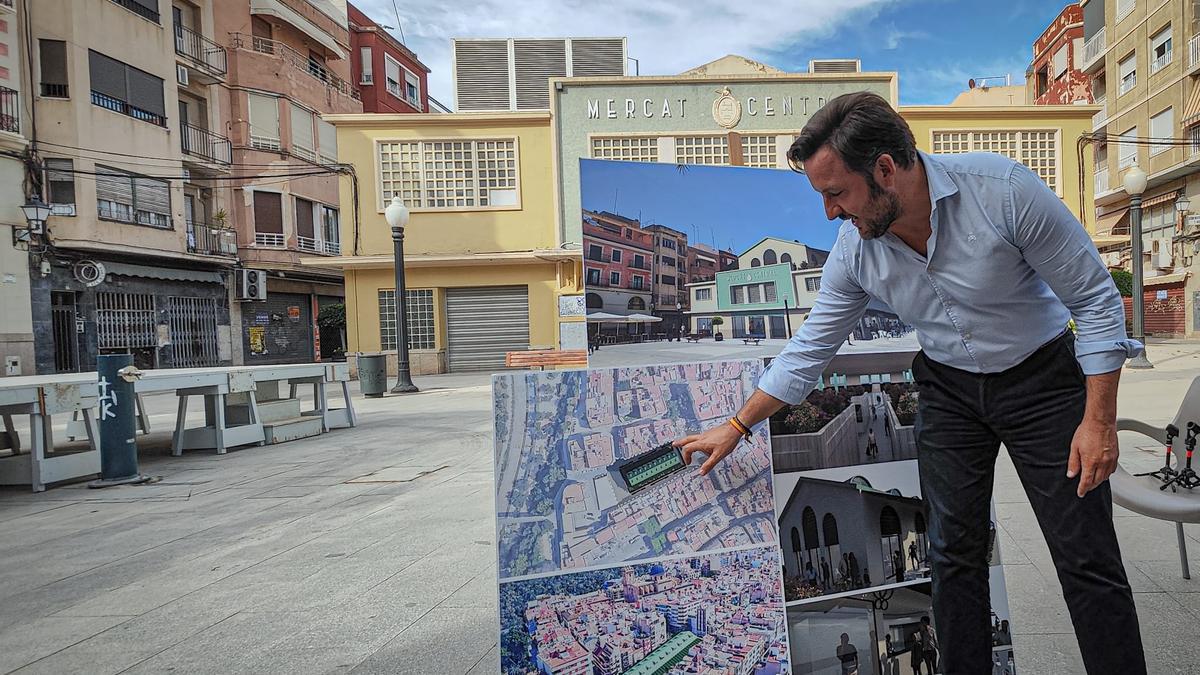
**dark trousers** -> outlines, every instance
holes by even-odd
[[[995,462],[1001,442],[1007,448],[1050,549],[1088,674],[1146,674],[1138,620],[1113,525],[1110,487],[1107,481],[1080,499],[1076,494],[1078,479],[1066,479],[1071,440],[1085,412],[1085,378],[1075,358],[1073,336],[1068,333],[1046,345],[1017,366],[997,374],[975,374],[940,364],[918,354],[912,368],[920,390],[916,427],[922,488],[929,512],[929,560],[933,575],[933,612],[939,636],[941,672],[947,675],[973,675],[991,672],[991,637],[988,554],[989,524]]]

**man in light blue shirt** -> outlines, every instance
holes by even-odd
[[[1108,478],[1116,466],[1118,448],[1115,427],[1116,392],[1121,366],[1142,347],[1126,337],[1122,300],[1088,236],[1060,199],[1028,168],[996,154],[933,156],[918,152],[908,125],[883,98],[864,92],[836,97],[814,115],[788,153],[823,197],[828,218],[845,220],[823,270],[821,289],[811,315],[760,379],[759,389],[729,423],[676,442],[689,462],[693,452],[706,453],[705,472],[730,453],[752,428],[785,405],[803,401],[874,297],[887,303],[905,323],[915,326],[922,349],[912,367],[920,391],[916,430],[923,495],[929,511],[929,562],[933,571],[934,613],[942,645],[941,672],[949,674],[989,672],[991,665],[987,540],[995,458],[1002,443],[1012,458],[1049,544],[1089,673],[1146,673],[1138,621],[1113,528]],[[1078,341],[1066,326],[1072,317],[1078,329]]]

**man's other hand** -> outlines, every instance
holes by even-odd
[[[701,474],[705,475],[719,462],[733,451],[742,439],[740,432],[727,422],[710,429],[700,434],[691,435],[673,442],[674,446],[681,449],[684,463],[690,465],[693,454],[699,452],[709,456],[700,469]]]
[[[1085,419],[1076,430],[1072,442],[1068,465],[1067,478],[1072,479],[1079,476],[1079,483],[1077,494],[1080,498],[1109,478],[1118,465],[1119,448],[1115,424]]]

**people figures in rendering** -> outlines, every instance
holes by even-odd
[[[827,561],[822,560],[820,564],[821,570],[821,577],[822,585],[825,591],[829,591],[831,588],[832,581],[830,565]]]
[[[840,642],[837,646],[836,650],[836,654],[841,664],[841,671],[842,675],[858,675],[859,669],[857,650],[855,646],[849,642],[849,637],[847,633],[842,633],[840,637]]]
[[[805,582],[811,587],[817,587],[817,575],[811,562],[806,564],[805,573]]]
[[[822,271],[822,284],[810,315],[757,382],[759,389],[729,422],[677,441],[687,462],[697,451],[708,456],[700,471],[707,472],[775,411],[806,398],[873,297],[888,305],[903,323],[915,327],[922,350],[911,367],[919,392],[917,435],[921,483],[928,510],[928,563],[932,573],[933,609],[944,647],[940,656],[946,673],[985,673],[991,666],[988,566],[989,510],[995,462],[1001,443],[1011,456],[1049,546],[1088,673],[1143,675],[1146,670],[1139,623],[1113,525],[1109,479],[1117,464],[1116,401],[1121,367],[1143,347],[1126,336],[1122,300],[1090,237],[1061,199],[1030,168],[1000,155],[981,153],[936,156],[918,152],[909,125],[885,99],[865,91],[835,97],[812,116],[787,154],[823,198],[827,217],[845,221]],[[1066,327],[1073,317],[1076,333]]]
[[[1012,639],[1008,620],[1002,620],[998,629],[993,636],[993,646],[1007,646],[1012,645]]]
[[[860,574],[860,569],[859,564],[853,552],[850,552],[848,558],[849,570],[854,589],[862,586],[862,578]]]
[[[921,637],[922,657],[930,675],[937,674],[939,646],[936,633],[932,626],[928,616],[922,616],[920,621],[921,625],[919,630]],[[989,651],[989,661],[990,659],[990,649]]]
[[[920,563],[917,545],[915,541],[910,543],[908,549],[908,555],[913,569],[919,569]]]
[[[869,458],[877,458],[878,454],[878,445],[875,434],[874,429],[868,429],[867,440],[867,454]]]

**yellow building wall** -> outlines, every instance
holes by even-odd
[[[430,115],[371,115],[368,122],[355,122],[365,116],[326,116],[337,126],[339,162],[353,164],[358,178],[360,211],[359,254],[389,254],[392,249],[391,233],[383,215],[382,190],[379,172],[378,144],[387,141],[458,139],[515,139],[518,162],[518,206],[452,210],[411,208],[410,222],[405,231],[405,255],[536,250],[552,248],[558,245],[551,160],[552,156],[550,117],[544,113],[512,113],[499,116],[456,114]],[[351,190],[342,190],[342,240],[344,249],[352,247],[355,237],[353,216],[354,198]]]
[[[1066,204],[1092,235],[1095,231],[1093,163],[1093,147],[1089,144],[1084,146],[1081,166],[1078,149],[1078,138],[1092,131],[1092,117],[1101,109],[1097,106],[1008,106],[985,108],[958,108],[950,106],[914,106],[900,107],[899,111],[913,131],[918,149],[931,153],[933,131],[973,130],[1058,130],[1059,174],[1059,194]]]

